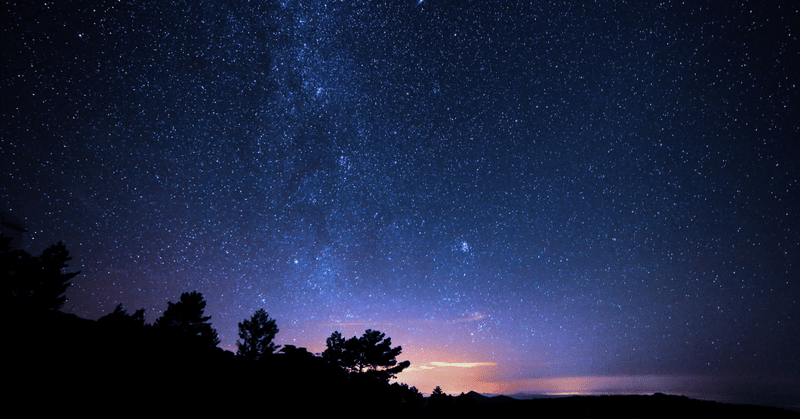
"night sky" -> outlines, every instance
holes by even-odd
[[[29,230],[23,246],[36,255],[53,242],[64,241],[73,258],[70,269],[82,271],[68,291],[64,311],[95,320],[121,303],[130,311],[144,307],[150,323],[185,291],[202,291],[223,348],[236,351],[237,324],[263,307],[281,328],[275,342],[321,351],[333,330],[350,337],[370,328],[385,332],[413,365],[398,378],[428,394],[438,384],[447,392],[618,394],[662,392],[715,400],[800,406],[800,55],[800,3],[793,1],[292,1],[3,1],[2,19],[0,194],[4,218],[18,220]]]

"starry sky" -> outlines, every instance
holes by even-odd
[[[664,392],[714,400],[800,405],[800,111],[800,4],[795,1],[471,1],[467,0],[329,1],[92,1],[3,1],[0,172],[1,211],[29,229],[22,246],[37,254],[50,244],[64,240],[78,271],[63,311],[95,320],[121,303],[129,310],[144,308],[150,323],[185,291],[202,291],[224,349],[235,350],[238,323],[263,307],[281,328],[275,342],[321,351],[335,329],[350,337],[370,328],[385,332],[413,365],[398,378],[428,394],[438,384],[449,394],[472,390],[494,393],[601,394]]]

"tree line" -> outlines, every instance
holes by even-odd
[[[59,310],[67,300],[65,294],[73,278],[80,272],[65,272],[71,259],[65,245],[61,242],[48,247],[38,257],[11,246],[11,238],[0,234],[0,280],[6,289],[3,293],[7,300],[5,307],[28,316],[38,313]],[[110,330],[131,331],[139,329],[152,329],[192,347],[211,349],[217,348],[220,342],[217,332],[210,322],[211,317],[205,315],[206,301],[200,291],[183,292],[177,302],[168,302],[166,310],[151,325],[146,322],[144,308],[130,313],[120,304],[111,312],[98,319],[97,323]],[[319,356],[324,362],[345,372],[348,376],[366,378],[386,383],[410,366],[410,362],[396,360],[402,351],[402,346],[393,346],[390,338],[380,331],[368,329],[361,335],[346,339],[336,330],[326,341],[326,348]],[[279,330],[277,322],[261,307],[250,318],[238,323],[238,335],[236,356],[251,362],[261,362],[276,354],[310,354],[303,348],[297,348],[292,345],[281,346],[274,342]]]
[[[240,323],[236,354],[218,348],[219,338],[205,312],[206,302],[201,292],[185,292],[151,325],[146,322],[144,308],[128,313],[121,304],[95,322],[59,311],[66,300],[65,292],[78,272],[66,272],[69,254],[61,241],[36,256],[10,246],[10,238],[0,235],[0,281],[3,287],[3,308],[12,312],[4,330],[4,379],[11,384],[5,391],[7,409],[36,417],[55,417],[74,412],[82,417],[221,417],[225,416],[268,417],[277,412],[290,412],[300,417],[365,418],[470,418],[538,416],[543,417],[639,417],[662,411],[664,417],[733,417],[733,413],[753,417],[795,417],[797,413],[755,406],[724,405],[665,395],[550,399],[523,401],[486,397],[473,393],[452,397],[437,386],[426,402],[416,388],[388,381],[411,364],[397,359],[403,350],[378,330],[366,330],[363,335],[346,339],[337,331],[332,333],[319,357],[302,348],[274,343],[279,326],[262,307]]]
[[[342,368],[349,374],[370,377],[385,383],[410,366],[410,361],[397,362],[397,358],[402,352],[402,346],[392,347],[391,339],[380,331],[367,329],[361,337],[354,336],[345,340],[337,330],[326,340],[326,348],[320,356],[331,365]],[[198,346],[214,348],[220,343],[216,330],[211,326],[210,317],[203,314],[207,303],[200,292],[183,292],[178,302],[169,302],[168,307],[152,326],[164,330],[193,342]],[[282,347],[273,342],[279,330],[275,319],[271,318],[262,307],[249,318],[238,323],[237,356],[254,361],[262,360],[278,352]],[[114,311],[98,319],[98,323],[120,327],[147,327],[144,316],[144,309],[140,309],[129,315],[120,303]],[[302,350],[288,344],[282,351],[287,352]]]

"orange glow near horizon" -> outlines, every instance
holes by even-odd
[[[404,372],[398,377],[398,381],[415,387],[428,396],[436,386],[440,386],[446,394],[454,395],[474,391],[479,393],[503,395],[526,394],[552,396],[577,395],[616,395],[651,394],[659,392],[669,394],[678,394],[701,399],[718,399],[717,395],[710,393],[712,386],[709,377],[667,376],[587,376],[539,378],[520,380],[504,380],[496,375],[497,366],[485,365],[477,365],[467,368],[448,366],[444,367],[424,365]]]
[[[527,362],[515,361],[517,354],[507,348],[502,352],[496,347],[488,347],[469,338],[468,331],[460,327],[470,321],[441,320],[437,321],[418,319],[404,322],[324,323],[298,330],[289,326],[282,330],[286,342],[305,347],[312,353],[321,353],[325,348],[325,341],[333,331],[340,331],[344,337],[358,336],[367,329],[380,330],[392,339],[392,346],[401,345],[403,350],[397,361],[410,360],[411,366],[397,376],[395,381],[415,387],[427,396],[439,385],[446,394],[455,395],[472,391],[480,393],[514,395],[520,393],[551,396],[576,395],[652,394],[657,392],[683,395],[694,398],[724,401],[726,396],[717,394],[718,390],[728,379],[721,377],[685,376],[667,375],[595,376],[569,375],[574,371],[569,358],[554,358],[544,353],[526,352]],[[538,373],[540,377],[524,378],[525,371]],[[414,324],[415,328],[400,326],[402,324]]]
[[[411,367],[399,374],[397,381],[416,387],[422,394],[430,394],[435,387],[439,386],[448,394],[459,394],[463,392],[475,391],[485,393],[496,393],[500,390],[495,382],[497,363],[471,348],[462,347],[457,350],[453,348],[438,348],[434,345],[430,345],[426,350],[412,350],[404,351],[402,358],[411,360]]]

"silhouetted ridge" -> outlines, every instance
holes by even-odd
[[[322,357],[311,353],[306,348],[284,345],[277,353],[273,339],[279,328],[263,309],[256,312],[250,320],[240,323],[239,357],[217,347],[218,337],[204,313],[206,302],[199,292],[183,293],[177,303],[169,302],[166,312],[152,325],[145,324],[143,308],[130,314],[120,305],[96,322],[57,311],[73,273],[61,273],[70,257],[62,244],[52,246],[37,258],[9,246],[10,240],[0,236],[0,256],[3,262],[0,271],[6,280],[6,309],[15,308],[7,329],[5,381],[11,384],[6,391],[7,410],[33,417],[241,417],[269,417],[285,412],[298,417],[355,418],[475,418],[506,417],[567,418],[670,418],[749,417],[798,418],[798,414],[774,408],[722,404],[660,394],[649,396],[608,396],[518,400],[505,396],[488,397],[472,391],[453,398],[437,386],[426,401],[415,387],[388,381],[411,363],[395,359],[403,350],[381,332],[368,329],[363,335],[345,340],[338,332],[332,333]]]

